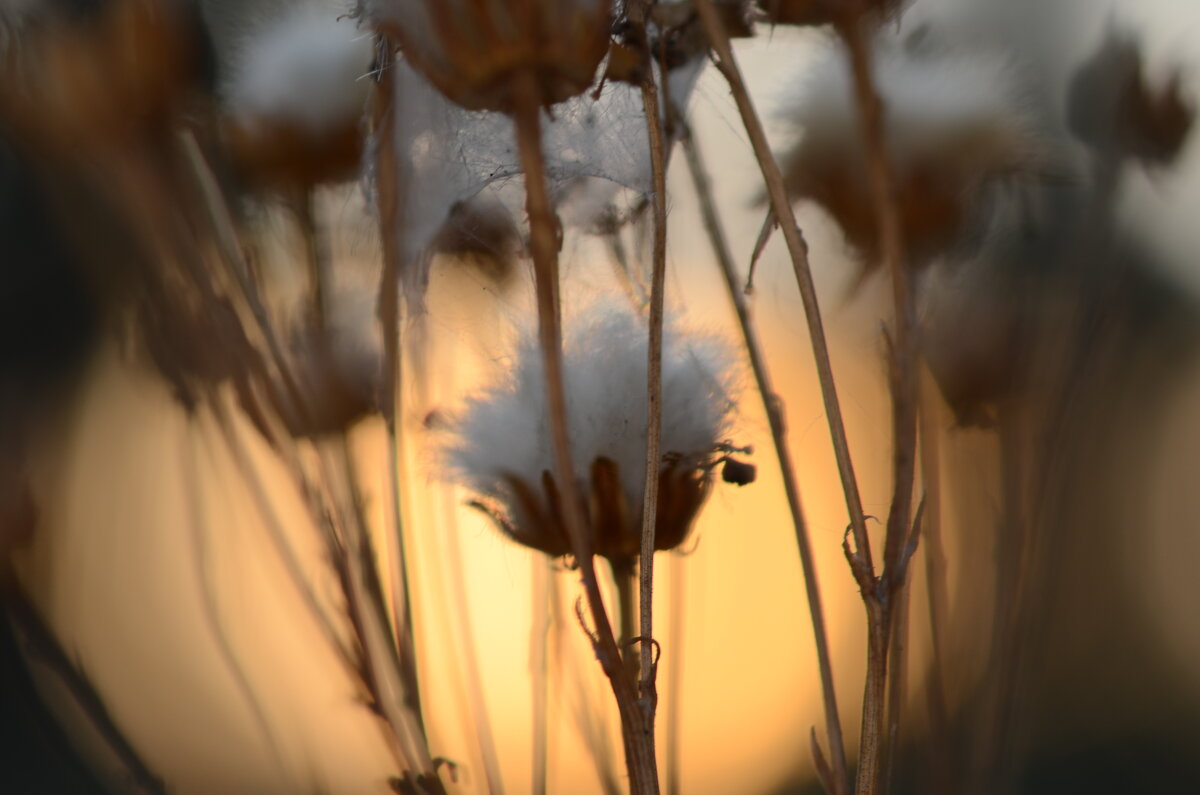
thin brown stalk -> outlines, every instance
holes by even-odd
[[[735,263],[713,195],[710,179],[697,143],[688,128],[683,127],[682,143],[698,198],[705,228],[721,271],[727,294],[735,310],[747,354],[764,407],[781,473],[800,556],[815,643],[832,761],[834,795],[844,795],[848,790],[849,782],[843,736],[833,678],[833,671],[818,577],[797,480],[788,445],[781,404],[774,390],[764,355],[737,276]]]
[[[620,716],[631,790],[636,795],[659,792],[654,750],[639,703],[636,686],[626,674],[598,584],[591,541],[587,535],[571,458],[563,377],[561,321],[557,299],[558,271],[556,223],[549,199],[541,139],[540,92],[536,74],[525,72],[514,75],[514,118],[521,163],[524,171],[530,231],[530,247],[534,263],[540,345],[547,391],[547,405],[552,437],[555,480],[561,494],[561,504],[566,532],[571,541],[592,619],[596,654],[611,685]]]
[[[312,306],[312,321],[314,329],[319,330],[325,328],[329,315],[329,279],[331,275],[329,264],[329,246],[327,237],[318,219],[316,195],[314,190],[304,190],[295,200],[295,211],[305,253],[305,258],[310,285]]]
[[[716,56],[716,67],[728,83],[750,141],[767,189],[771,208],[780,225],[792,264],[803,305],[826,415],[855,543],[869,568],[871,564],[870,546],[858,483],[855,476],[814,281],[808,259],[807,245],[796,222],[780,169],[773,157],[763,126],[751,99],[731,47],[729,37],[711,0],[695,0],[697,13]]]
[[[905,585],[901,569],[906,569],[916,471],[918,394],[915,339],[913,332],[915,314],[896,193],[895,177],[885,141],[882,103],[874,84],[868,36],[871,23],[860,4],[853,6],[838,29],[849,52],[872,198],[884,265],[891,276],[894,317],[889,342],[889,368],[893,413],[893,493],[886,526],[883,576],[875,580],[876,588],[863,591],[868,620],[868,665],[856,790],[861,795],[881,792],[882,760],[886,745],[886,693],[889,670],[889,651],[897,602]],[[873,578],[873,568],[860,545],[856,551]]]
[[[887,702],[887,738],[883,765],[884,775],[880,784],[880,795],[888,795],[893,778],[898,751],[900,723],[904,707],[907,682],[907,658],[911,588],[905,583],[900,586],[895,598],[891,643],[889,654],[889,672]]]
[[[939,433],[939,410],[935,391],[925,387],[921,393],[921,417],[919,422],[921,479],[927,507],[923,530],[925,573],[931,645],[930,671],[927,684],[927,699],[930,719],[937,792],[948,792],[956,789],[958,778],[956,755],[951,747],[950,725],[947,705],[944,637],[948,619],[946,562],[941,534],[941,449]]]
[[[855,97],[859,110],[865,157],[867,161],[872,203],[880,238],[883,263],[891,277],[894,316],[890,336],[893,407],[893,494],[885,539],[885,567],[894,568],[898,565],[911,522],[916,466],[917,432],[917,362],[914,333],[915,311],[898,205],[895,174],[888,154],[883,121],[883,104],[874,84],[867,26],[871,24],[864,14],[856,14],[851,21],[839,28],[851,60]]]
[[[633,640],[638,627],[637,604],[638,567],[635,558],[629,557],[610,561],[610,565],[616,593],[618,620],[618,645],[622,652],[627,671],[631,679],[635,681],[639,672],[640,658]]]
[[[246,671],[238,657],[223,624],[220,606],[212,580],[212,569],[207,535],[210,526],[197,465],[198,445],[195,436],[203,431],[194,415],[185,432],[187,438],[182,457],[182,485],[187,498],[188,526],[193,548],[193,560],[204,620],[221,658],[265,742],[273,760],[284,777],[289,777],[288,769],[263,706]]]
[[[231,298],[243,303],[254,323],[246,329],[248,335],[267,350],[269,357],[264,363],[273,366],[277,372],[272,374],[282,386],[282,390],[274,387],[274,378],[268,381],[276,397],[287,402],[300,418],[304,418],[307,411],[305,400],[282,344],[271,323],[250,266],[244,255],[233,218],[210,166],[193,134],[182,132],[179,144],[183,151],[195,189],[207,214],[209,226],[219,254],[214,258],[217,272],[223,271],[238,289],[231,292]]]
[[[470,614],[467,606],[466,585],[463,574],[464,562],[458,539],[460,528],[456,519],[457,508],[449,492],[443,488],[443,520],[446,524],[440,533],[445,549],[445,572],[448,579],[449,599],[461,650],[460,661],[463,667],[467,694],[473,713],[472,718],[489,794],[503,795],[504,789],[498,756],[488,715]]]
[[[224,407],[215,400],[213,406],[214,416],[236,468],[249,492],[263,526],[292,583],[306,608],[318,625],[330,646],[343,664],[351,670],[356,669],[351,654],[318,598],[302,569],[300,561],[284,530],[282,521],[274,509],[268,496],[267,488],[258,471],[251,461],[247,450]]]
[[[669,556],[670,576],[670,588],[668,594],[669,621],[666,647],[673,652],[668,660],[667,685],[667,708],[665,722],[665,753],[666,781],[665,788],[667,795],[679,795],[681,791],[681,727],[683,667],[685,658],[683,654],[683,639],[686,608],[685,596],[687,567],[683,555],[676,554]]]
[[[546,795],[547,789],[548,761],[549,682],[549,635],[553,622],[550,601],[552,597],[551,591],[552,563],[543,556],[535,554],[531,557],[532,607],[530,662],[533,692],[532,715],[532,795]]]
[[[389,518],[392,540],[398,560],[399,581],[390,595],[394,603],[392,630],[402,655],[410,659],[415,658],[412,634],[412,609],[407,571],[407,554],[399,493],[400,465],[397,432],[397,404],[400,392],[400,367],[399,288],[403,254],[399,237],[402,211],[401,188],[398,184],[400,165],[395,142],[394,73],[391,67],[392,48],[387,38],[381,38],[377,46],[380,62],[375,88],[374,131],[376,146],[376,188],[383,256],[379,304],[379,313],[384,349],[384,374],[381,407],[385,422],[388,440],[387,470],[389,478]]]
[[[640,85],[650,153],[653,185],[652,209],[653,221],[652,271],[649,314],[646,463],[639,568],[640,652],[639,693],[648,745],[653,753],[655,746],[655,721],[658,697],[656,683],[656,649],[653,640],[653,584],[655,539],[661,454],[662,402],[662,359],[667,232],[666,189],[666,153],[660,115],[659,95],[653,69],[647,68]],[[645,41],[645,6],[642,0],[635,0],[626,6],[629,20]]]

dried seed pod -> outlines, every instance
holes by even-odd
[[[1151,165],[1168,165],[1177,157],[1191,130],[1195,114],[1194,103],[1183,94],[1181,71],[1175,68],[1160,86],[1152,86],[1145,77],[1141,51],[1137,42],[1132,38],[1110,31],[1093,56],[1078,69],[1068,89],[1067,108],[1068,125],[1074,135],[1106,157],[1119,159],[1134,158]]]
[[[243,177],[259,185],[281,189],[303,189],[322,183],[352,179],[360,169],[364,137],[361,124],[368,93],[368,81],[361,79],[369,69],[372,54],[369,41],[364,38],[353,23],[330,9],[302,6],[267,24],[243,43],[231,71],[234,75],[223,91],[226,111],[225,131],[233,161]]]
[[[608,49],[611,20],[611,0],[362,0],[367,16],[378,30],[397,41],[409,62],[453,102],[472,110],[510,111],[514,106],[515,77],[523,73],[534,76],[540,103],[546,107],[583,92],[592,82],[599,64]]]
[[[207,50],[203,32],[193,7],[179,0],[113,0],[89,14],[44,13],[17,32],[3,54],[5,73],[0,79],[0,112],[7,126],[32,144],[62,151],[91,151],[142,140],[147,135],[163,130],[205,75]]]
[[[755,465],[735,459],[728,456],[724,461],[722,469],[722,478],[724,482],[732,483],[739,486],[743,486],[754,482],[757,474],[757,469]]]
[[[522,237],[511,212],[497,199],[481,193],[470,199],[453,205],[447,218],[429,247],[437,253],[454,257],[464,264],[474,268],[496,286],[504,287],[514,273]]]
[[[984,53],[915,53],[878,42],[873,60],[876,86],[885,108],[885,136],[896,180],[896,200],[907,249],[914,265],[927,263],[963,239],[978,211],[986,188],[1002,180],[1036,177],[1043,172],[1046,148],[1017,86],[1015,68],[1005,59]],[[846,57],[838,48],[830,47],[814,70],[797,105],[796,119],[804,132],[797,145],[784,157],[783,170],[790,195],[816,201],[832,215],[869,269],[879,263],[878,225],[872,211],[870,183]]]

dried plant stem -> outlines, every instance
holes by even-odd
[[[652,205],[653,223],[652,271],[649,313],[646,462],[639,568],[640,654],[639,693],[648,745],[653,753],[655,746],[655,721],[658,698],[656,680],[656,644],[652,643],[653,636],[653,585],[655,542],[661,458],[662,400],[662,365],[667,229],[666,190],[666,151],[661,120],[658,88],[647,58],[641,90],[650,154],[653,188]],[[630,22],[645,36],[645,0],[636,0],[626,5]]]
[[[303,571],[301,562],[287,536],[281,519],[272,506],[267,488],[258,470],[251,461],[247,449],[224,406],[214,400],[213,414],[243,484],[248,490],[256,510],[269,538],[307,610],[317,623],[330,646],[344,666],[351,671],[356,670],[351,654],[334,626]]]
[[[705,228],[721,271],[727,293],[735,310],[748,357],[764,407],[781,473],[800,556],[816,649],[833,769],[834,795],[844,795],[849,785],[843,736],[833,678],[833,672],[817,571],[795,471],[788,445],[781,404],[773,388],[765,358],[736,273],[736,267],[713,196],[710,179],[697,143],[686,125],[683,129],[682,144],[699,202]]]
[[[609,560],[617,596],[618,628],[618,644],[622,652],[627,671],[631,679],[636,681],[639,670],[639,656],[633,640],[638,627],[637,610],[638,605],[637,588],[639,577],[637,562],[633,557]]]
[[[354,514],[342,546],[331,550],[363,652],[377,704],[414,761],[414,766],[404,772],[403,788],[418,792],[444,792],[428,748],[421,712],[406,547],[399,493],[400,464],[399,460],[397,406],[400,389],[399,281],[402,257],[399,235],[402,208],[399,184],[400,164],[395,145],[394,73],[391,67],[392,45],[385,36],[376,40],[379,65],[373,99],[372,127],[376,145],[376,186],[383,260],[379,312],[384,348],[384,369],[382,406],[388,441],[389,540],[397,557],[398,581],[392,589],[384,589],[365,520],[352,492]],[[348,470],[348,485],[353,492],[353,472]],[[388,597],[393,606],[389,620]]]
[[[532,795],[546,795],[547,789],[548,761],[549,682],[549,635],[552,625],[552,613],[550,608],[552,571],[551,562],[542,555],[535,554],[531,556],[532,610],[530,661],[533,694],[532,713]]]
[[[927,699],[931,725],[933,773],[936,778],[935,792],[957,791],[960,774],[957,768],[957,754],[952,750],[946,689],[944,633],[948,621],[946,564],[941,535],[941,448],[939,434],[939,406],[935,389],[926,388],[921,391],[921,417],[919,422],[921,479],[927,506],[923,531],[926,587],[931,644],[930,674],[927,684]]]
[[[374,130],[377,151],[376,184],[383,256],[379,305],[379,313],[384,349],[384,370],[382,406],[388,436],[389,518],[398,561],[398,582],[391,595],[395,605],[392,628],[402,658],[415,660],[412,632],[412,610],[407,570],[407,555],[399,493],[400,468],[397,429],[397,405],[400,389],[400,366],[399,289],[402,255],[399,234],[402,213],[400,188],[397,184],[400,168],[395,142],[394,74],[390,67],[391,47],[386,39],[381,39],[377,49],[381,55],[378,81],[375,87],[375,107]]]
[[[910,589],[903,583],[896,595],[894,605],[894,615],[889,654],[889,672],[887,702],[887,740],[885,748],[884,775],[880,783],[880,795],[888,795],[896,761],[900,723],[904,706],[907,681],[907,648],[910,608]]]
[[[867,163],[873,208],[879,233],[883,262],[892,279],[893,321],[889,342],[889,368],[893,413],[893,493],[886,526],[883,574],[876,578],[868,556],[860,545],[850,560],[862,587],[868,622],[868,663],[856,788],[858,795],[872,795],[881,790],[882,762],[886,746],[886,694],[895,612],[905,584],[916,470],[917,425],[917,361],[914,335],[915,311],[908,275],[894,176],[885,141],[882,103],[874,85],[868,39],[870,23],[860,4],[853,6],[838,29],[848,50]]]
[[[814,281],[808,259],[807,245],[796,222],[779,167],[772,155],[764,129],[752,102],[731,47],[729,37],[711,0],[695,0],[697,12],[716,56],[716,67],[728,83],[764,179],[771,208],[781,228],[793,267],[804,308],[826,415],[855,543],[867,564],[871,563],[869,542],[858,484],[855,476]]]
[[[592,545],[586,531],[570,451],[563,374],[561,321],[558,303],[558,272],[556,224],[548,193],[541,141],[540,94],[536,73],[524,72],[514,75],[514,118],[521,163],[524,170],[530,231],[530,246],[534,263],[540,345],[547,390],[547,404],[552,437],[555,480],[561,494],[561,506],[567,536],[571,541],[594,627],[595,652],[612,687],[620,716],[631,790],[636,795],[659,792],[652,737],[647,733],[635,683],[627,676],[597,582]]]
[[[82,711],[108,748],[124,767],[132,784],[140,791],[149,795],[166,795],[167,789],[163,781],[149,767],[116,723],[100,695],[84,673],[79,669],[42,618],[35,606],[13,578],[4,583],[3,602],[7,613],[27,645],[32,657],[46,665],[65,686],[74,702]]]
[[[290,778],[288,768],[262,704],[246,671],[238,657],[223,624],[222,612],[212,580],[212,569],[207,537],[210,527],[206,509],[206,502],[198,472],[198,445],[195,436],[203,431],[195,414],[184,432],[186,439],[185,449],[182,454],[182,487],[187,496],[188,526],[193,548],[193,559],[204,620],[222,659],[267,746],[269,753],[285,779]],[[287,786],[291,787],[295,784],[289,781]]]
[[[312,320],[314,328],[319,330],[325,328],[329,317],[330,308],[329,281],[331,274],[329,244],[325,233],[318,219],[317,203],[315,191],[306,189],[295,197],[294,209],[303,244],[311,291],[312,309]]]
[[[456,517],[457,509],[448,490],[442,489],[445,500],[443,515],[444,526],[440,534],[445,548],[445,572],[448,579],[449,599],[461,650],[460,661],[463,667],[467,694],[473,713],[472,717],[489,793],[502,795],[504,789],[497,752],[488,715],[471,619],[467,604],[466,585],[463,574],[464,562],[458,538],[460,530]]]
[[[665,756],[666,778],[665,788],[667,795],[678,795],[681,791],[681,728],[683,668],[685,657],[683,653],[683,638],[686,608],[685,600],[687,568],[684,557],[678,553],[668,557],[670,569],[670,586],[668,595],[669,625],[666,645],[673,652],[668,662]]]
[[[283,347],[269,319],[254,277],[243,253],[235,224],[214,174],[192,133],[182,133],[179,142],[189,166],[194,187],[207,214],[209,225],[220,256],[214,257],[218,270],[224,270],[238,290],[232,291],[232,297],[243,303],[254,323],[246,332],[268,351],[269,357],[265,362],[274,366],[276,373],[271,374],[282,386],[282,391],[273,389],[276,398],[287,402],[300,418],[305,418],[307,411],[306,403]]]

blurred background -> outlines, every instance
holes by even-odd
[[[532,791],[537,703],[545,704],[549,793],[620,792],[624,775],[618,722],[592,651],[574,616],[577,576],[504,538],[447,476],[440,419],[505,372],[533,313],[528,261],[516,255],[521,225],[445,224],[430,252],[423,306],[407,310],[396,470],[374,389],[383,353],[376,318],[381,250],[373,191],[359,175],[362,128],[338,119],[362,111],[370,89],[371,40],[336,2],[112,0],[34,3],[0,0],[6,71],[0,106],[0,538],[11,617],[0,638],[0,789],[15,793],[136,791],[139,786],[60,671],[83,672],[118,731],[170,793],[386,793],[396,762],[358,683],[328,639],[345,597],[296,467],[321,473],[376,537],[379,568],[395,585],[399,554],[388,531],[393,489],[400,498],[422,709],[431,752],[455,767],[454,792],[487,792],[490,755],[508,792]],[[893,793],[1187,793],[1200,791],[1200,583],[1193,574],[1200,559],[1200,262],[1200,164],[1187,119],[1175,144],[1119,157],[1112,148],[1129,107],[1105,98],[1128,78],[1129,47],[1153,96],[1191,108],[1199,74],[1200,8],[1187,1],[915,0],[883,31],[907,47],[1002,56],[1020,77],[1022,112],[1035,121],[1048,165],[1018,200],[996,199],[995,215],[1013,218],[924,265],[918,277],[925,373],[922,489],[936,513],[911,572],[905,704],[893,766]],[[660,555],[655,603],[664,651],[660,670],[659,761],[670,790],[687,793],[818,793],[808,734],[824,720],[799,560],[761,402],[746,371],[732,441],[754,447],[759,480],[743,488],[718,483],[683,550]],[[781,398],[825,600],[839,701],[853,757],[865,666],[865,613],[840,547],[847,522],[798,294],[782,242],[773,239],[759,262],[749,300]],[[890,412],[880,330],[888,315],[889,285],[868,273],[830,213],[797,201],[830,333],[833,360],[867,514],[885,516],[890,495]],[[703,63],[687,108],[738,263],[747,265],[763,220],[757,166],[724,81]],[[667,302],[687,326],[739,339],[682,158],[672,158]],[[778,154],[797,144],[796,100],[832,33],[763,24],[735,47]],[[565,229],[562,253],[566,313],[630,286],[614,261],[645,272],[648,218],[607,233],[594,223]],[[298,415],[243,374],[266,344],[259,318],[268,317],[316,404]],[[216,192],[265,306],[228,305],[191,282],[226,246]],[[255,80],[275,70],[273,33],[294,22],[306,68],[283,46],[281,82]],[[326,336],[307,337],[311,311]]]

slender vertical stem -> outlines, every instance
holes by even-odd
[[[636,586],[638,582],[638,571],[635,558],[629,557],[609,561],[617,595],[618,617],[618,644],[622,652],[625,665],[631,679],[635,681],[639,670],[639,653],[632,642],[638,627]]]
[[[211,527],[206,508],[206,495],[202,494],[203,484],[199,476],[197,436],[204,432],[196,415],[192,415],[184,431],[185,441],[182,457],[181,485],[186,497],[189,533],[192,544],[193,561],[204,621],[220,656],[265,743],[270,754],[288,788],[294,787],[285,759],[277,742],[265,709],[244,666],[239,659],[224,625],[221,607],[212,578],[212,561],[208,543]]]
[[[397,406],[401,392],[400,332],[400,279],[402,256],[400,243],[401,213],[400,187],[397,183],[400,167],[396,151],[396,125],[394,101],[394,75],[389,64],[379,64],[379,82],[375,85],[374,130],[377,153],[376,169],[380,243],[383,247],[383,272],[379,285],[379,322],[383,335],[384,369],[382,411],[388,434],[388,467],[390,539],[395,546],[399,582],[389,595],[395,604],[395,614],[391,629],[401,658],[415,667],[416,654],[413,642],[413,607],[409,592],[408,563],[400,498],[400,452],[397,431]],[[390,42],[381,40],[379,50],[390,54]]]
[[[547,391],[547,404],[552,437],[555,481],[560,491],[563,517],[593,621],[595,651],[612,688],[620,717],[631,789],[636,795],[659,792],[652,735],[647,732],[635,685],[626,675],[596,577],[593,547],[584,522],[570,451],[562,360],[562,340],[557,293],[558,272],[556,223],[549,199],[541,140],[541,97],[536,73],[522,72],[514,75],[514,117],[521,162],[525,176],[531,252],[534,261],[540,345]]]
[[[550,579],[553,575],[550,562],[542,555],[535,554],[531,557],[532,603],[530,662],[533,690],[532,717],[533,726],[532,780],[531,795],[546,795],[548,767],[549,673],[549,634],[552,624]]]
[[[330,306],[329,281],[331,274],[329,264],[330,253],[328,239],[318,219],[317,203],[315,190],[305,189],[295,199],[294,209],[302,239],[310,285],[312,306],[312,319],[314,330],[324,329],[329,319]]]
[[[400,471],[397,408],[400,392],[399,286],[402,258],[400,239],[402,201],[399,183],[400,165],[395,139],[394,73],[392,67],[392,43],[384,36],[377,40],[379,67],[373,98],[373,129],[376,142],[376,188],[383,256],[379,305],[379,316],[384,348],[384,374],[381,407],[387,430],[388,443],[389,513],[392,533],[389,539],[397,556],[398,583],[386,592],[395,605],[390,627],[383,599],[385,595],[365,525],[359,525],[359,548],[349,555],[350,571],[355,574],[348,585],[363,588],[379,597],[375,616],[368,607],[363,617],[369,620],[362,626],[367,656],[372,653],[372,639],[382,632],[394,643],[396,668],[407,691],[401,694],[408,710],[395,716],[386,711],[393,706],[387,693],[382,704],[392,723],[398,721],[397,730],[405,732],[415,747],[420,768],[413,772],[430,781],[429,786],[442,787],[428,753],[420,705],[406,544],[399,493]]]
[[[460,661],[463,667],[467,694],[473,713],[472,717],[489,794],[502,795],[504,789],[499,760],[488,715],[471,619],[466,600],[466,586],[463,574],[464,562],[458,538],[460,528],[455,518],[456,506],[448,493],[443,490],[446,501],[443,512],[443,520],[446,524],[440,534],[445,546],[446,565],[445,570],[449,583],[449,599],[461,651]]]
[[[804,308],[826,415],[855,543],[867,567],[871,569],[871,551],[858,484],[855,476],[814,281],[808,259],[807,245],[796,222],[780,169],[774,159],[762,124],[752,102],[731,47],[728,35],[711,0],[695,0],[698,15],[717,57],[716,66],[728,83],[763,176],[772,210],[780,225],[791,260]]]
[[[685,600],[687,568],[683,557],[677,554],[669,557],[670,573],[670,586],[668,599],[670,619],[666,646],[673,652],[668,664],[665,764],[667,769],[665,789],[668,795],[679,795],[681,786],[681,725],[683,666],[685,657],[682,651],[686,604]]]
[[[887,736],[884,754],[884,775],[880,787],[880,795],[888,795],[893,777],[897,755],[900,723],[906,699],[907,673],[907,647],[909,626],[910,588],[907,582],[900,584],[894,603],[895,615],[892,623],[891,648],[889,653],[890,667],[887,700]]]
[[[874,86],[867,30],[871,24],[860,3],[851,6],[839,30],[848,49],[871,190],[871,197],[885,265],[891,276],[894,314],[889,349],[889,369],[893,414],[893,494],[886,526],[883,575],[874,593],[864,592],[868,621],[868,663],[856,790],[861,795],[879,792],[886,727],[886,706],[884,702],[888,675],[888,654],[896,603],[905,584],[899,574],[908,545],[916,467],[917,425],[917,364],[914,334],[915,308],[909,284],[903,236],[897,204],[895,179],[885,140],[882,102]]]
[[[946,691],[944,634],[948,617],[946,589],[946,566],[941,535],[941,451],[938,419],[940,415],[935,391],[927,388],[922,390],[920,402],[922,412],[919,424],[921,481],[926,503],[923,532],[926,587],[931,644],[931,658],[927,697],[931,725],[932,745],[931,759],[939,769],[934,769],[936,792],[947,792],[956,789],[959,776],[957,769],[956,754],[952,753]]]
[[[727,293],[735,310],[750,363],[767,417],[780,469],[800,555],[817,655],[835,783],[838,795],[847,792],[849,779],[821,596],[815,562],[794,468],[788,446],[781,405],[774,391],[766,361],[737,276],[735,263],[713,197],[710,179],[697,144],[688,128],[684,127],[682,143],[699,201],[705,227],[722,274]]]
[[[653,583],[656,523],[661,455],[662,395],[662,362],[667,231],[665,146],[661,122],[659,97],[653,69],[646,67],[641,89],[649,145],[653,184],[652,208],[653,224],[652,272],[649,315],[646,465],[639,565],[640,653],[639,694],[650,745],[654,746],[657,695],[653,637]],[[630,22],[645,36],[644,0],[636,0],[626,5]]]
[[[862,709],[862,728],[855,790],[858,795],[877,792],[884,744],[884,728],[886,717],[886,688],[888,656],[888,625],[891,620],[887,610],[878,599],[866,598],[868,622],[867,674]]]
[[[917,362],[914,333],[915,311],[896,196],[895,177],[885,140],[882,102],[875,88],[866,27],[871,24],[864,14],[854,14],[849,22],[839,28],[848,49],[868,171],[873,209],[879,231],[883,263],[891,277],[894,316],[891,344],[892,359],[889,364],[893,402],[893,493],[885,540],[885,567],[894,569],[904,548],[911,522],[913,491],[916,468],[917,416]]]

